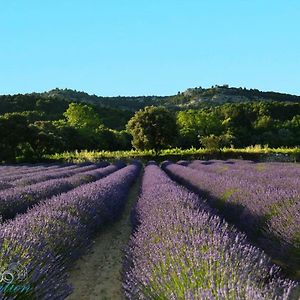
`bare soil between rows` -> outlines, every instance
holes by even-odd
[[[86,254],[76,261],[69,271],[69,283],[73,286],[74,290],[72,294],[66,300],[112,300],[125,299],[122,290],[121,273],[123,265],[123,250],[129,240],[131,232],[130,212],[137,199],[142,176],[140,175],[130,191],[126,205],[122,214],[116,222],[108,225],[94,237],[92,246]]]

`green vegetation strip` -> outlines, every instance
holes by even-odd
[[[257,146],[251,146],[244,148],[223,148],[216,150],[201,148],[180,149],[180,148],[165,149],[158,152],[151,150],[112,151],[79,151],[59,153],[51,155],[46,155],[44,159],[54,161],[77,162],[106,160],[110,161],[120,159],[125,160],[136,159],[140,159],[144,161],[155,159],[159,161],[168,160],[179,160],[184,159],[188,160],[199,159],[209,159],[213,158],[224,159],[234,158],[249,159],[257,161],[289,161],[293,162],[300,161],[300,147],[288,148],[273,148]]]

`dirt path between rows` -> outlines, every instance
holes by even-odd
[[[80,258],[69,271],[69,282],[74,288],[74,292],[66,300],[112,300],[124,299],[121,284],[121,275],[123,255],[122,250],[127,243],[131,233],[130,212],[134,204],[137,199],[142,176],[140,175],[138,179],[132,187],[130,191],[127,203],[121,217],[114,223],[109,225],[99,232],[93,241],[93,244],[87,254]]]

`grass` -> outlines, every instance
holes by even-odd
[[[70,152],[59,153],[51,155],[46,155],[44,159],[52,161],[77,162],[106,160],[109,161],[120,160],[129,161],[133,159],[138,159],[143,161],[154,160],[159,161],[170,160],[174,160],[215,159],[227,159],[231,158],[240,159],[247,159],[257,161],[286,161],[293,162],[300,161],[300,147],[288,148],[289,147],[274,148],[270,148],[267,146],[256,145],[243,148],[224,148],[218,149],[192,148],[188,149],[174,148],[161,150],[158,154],[151,150],[140,150],[118,151],[88,151],[86,150]]]

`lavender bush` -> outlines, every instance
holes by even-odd
[[[8,182],[19,181],[26,178],[36,177],[40,175],[42,175],[46,173],[50,174],[53,173],[65,172],[69,171],[74,170],[81,167],[91,166],[92,164],[91,163],[87,164],[72,164],[74,165],[66,164],[46,167],[44,166],[37,167],[35,170],[30,169],[16,172],[13,172],[13,174],[10,174],[6,172],[1,173],[1,175],[0,180]]]
[[[58,164],[54,165],[48,164],[50,165],[46,165],[34,167],[12,167],[14,169],[0,168],[0,180],[5,181],[15,180],[30,175],[28,174],[33,174],[42,172],[47,171],[53,171],[61,169],[70,170],[75,168],[79,166],[77,165],[63,164]]]
[[[23,187],[17,187],[2,191],[0,191],[0,217],[3,221],[15,217],[16,214],[25,212],[29,208],[43,200],[58,194],[64,193],[82,184],[94,181],[106,176],[124,166],[120,162],[119,164],[102,167],[92,170],[79,173],[67,178],[54,179]]]
[[[6,182],[2,181],[0,181],[0,191],[3,190],[7,189],[11,187],[12,187],[12,185]]]
[[[99,167],[107,166],[109,164],[106,162],[102,162],[97,164],[93,164],[86,166],[78,167],[70,169],[67,169],[68,167],[57,170],[50,172],[42,172],[36,173],[30,176],[27,176],[23,178],[21,178],[10,183],[15,186],[23,186],[52,179],[62,178],[71,176],[78,173],[79,172],[83,172],[95,169]]]
[[[279,164],[249,164],[242,162],[234,166],[226,164],[226,169],[220,169],[220,164],[214,164],[204,165],[198,162],[194,162],[187,167],[168,163],[164,163],[163,167],[170,176],[198,193],[206,196],[209,200],[212,207],[218,208],[220,213],[228,220],[234,223],[245,232],[266,251],[275,258],[280,260],[287,264],[286,268],[294,276],[299,276],[300,264],[300,198],[299,171],[299,166]]]
[[[0,270],[7,270],[12,263],[18,263],[28,270],[24,283],[31,288],[26,294],[9,293],[2,290],[0,292],[1,299],[64,299],[70,292],[70,288],[66,283],[65,269],[76,258],[81,254],[89,243],[91,235],[105,222],[114,220],[123,208],[129,189],[140,169],[140,165],[134,164],[121,169],[98,181],[81,186],[61,195],[56,196],[41,204],[36,206],[25,214],[17,216],[14,220],[5,223],[0,226],[0,242],[1,246],[0,259]]]
[[[141,194],[135,210],[139,223],[132,236],[126,253],[124,279],[123,285],[127,299],[185,299],[225,299],[288,299],[290,293],[294,286],[293,282],[285,280],[279,277],[279,269],[270,263],[269,258],[260,250],[247,243],[245,236],[213,214],[211,210],[202,199],[171,181],[160,168],[152,164],[146,167],[144,175]]]

